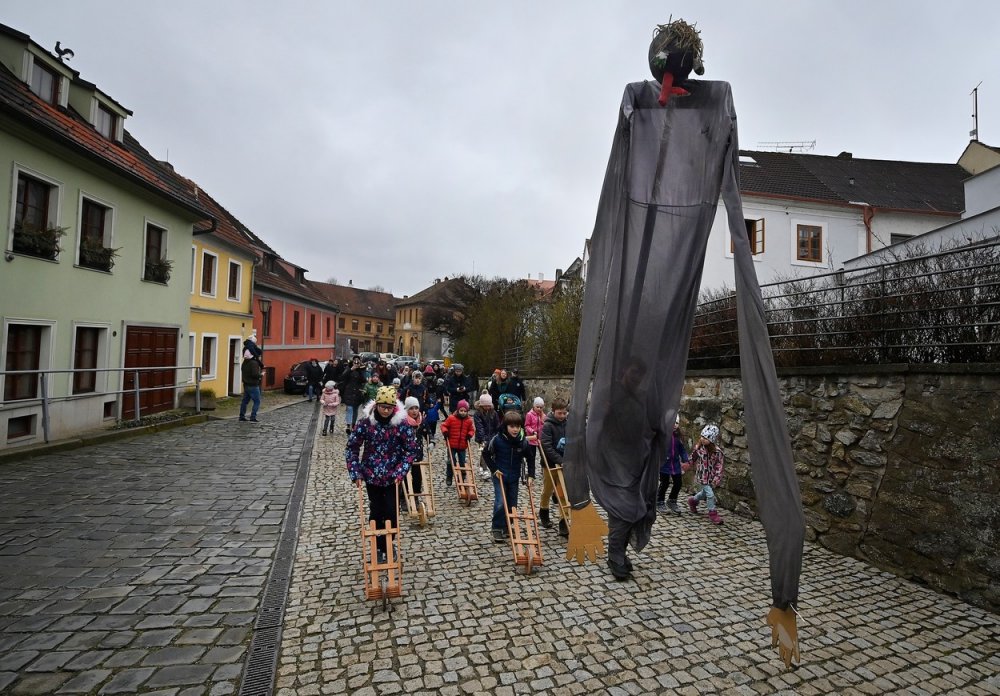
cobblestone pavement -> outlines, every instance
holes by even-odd
[[[710,693],[751,694],[1000,693],[1000,617],[812,545],[807,545],[801,587],[801,667],[787,672],[769,645],[771,636],[763,620],[769,604],[765,542],[759,524],[727,514],[723,527],[714,527],[701,515],[660,518],[651,545],[641,554],[630,552],[636,568],[634,581],[615,583],[604,564],[577,565],[563,560],[556,530],[544,530],[544,566],[528,577],[514,570],[509,546],[491,543],[488,531],[493,492],[480,486],[481,500],[468,509],[459,505],[453,488],[445,488],[440,455],[435,474],[439,514],[427,529],[403,519],[404,594],[387,614],[363,598],[356,491],[348,482],[343,459],[344,434],[316,439],[278,667],[278,696],[322,694],[592,694]]]
[[[310,405],[300,404],[261,414],[261,423],[217,421],[0,465],[0,694],[104,694],[154,692],[160,696],[223,695],[237,690],[252,626],[272,559],[308,425]]]

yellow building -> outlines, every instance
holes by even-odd
[[[200,232],[196,229],[191,250],[191,291],[189,333],[188,337],[190,352],[202,369],[202,389],[212,389],[219,398],[242,393],[241,371],[242,345],[253,329],[252,301],[255,254],[243,246],[246,242],[238,230],[239,222],[201,190],[198,198],[215,216],[217,223],[215,230]]]

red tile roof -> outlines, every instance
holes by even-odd
[[[395,319],[395,304],[398,299],[389,293],[371,290],[365,290],[351,286],[344,286],[314,281],[313,285],[332,303],[337,305],[342,313],[363,316],[368,316],[391,321]]]
[[[174,174],[162,166],[126,131],[122,143],[109,140],[99,133],[75,111],[51,105],[34,95],[26,84],[0,63],[0,112],[39,133],[105,166],[136,184],[165,198],[191,213],[197,218],[204,219],[210,216]]]

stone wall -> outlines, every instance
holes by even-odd
[[[893,367],[786,369],[779,374],[807,526],[807,538],[841,554],[860,558],[878,567],[947,592],[996,612],[1000,609],[1000,366]],[[719,423],[727,461],[726,474],[719,498],[720,506],[753,515],[755,500],[743,422],[742,386],[736,371],[689,372],[681,403],[682,426],[689,442],[706,422]],[[564,378],[527,379],[530,395],[568,395],[572,381]]]

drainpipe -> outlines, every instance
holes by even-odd
[[[873,235],[872,230],[872,222],[875,215],[875,209],[873,206],[866,204],[863,209],[863,220],[866,230],[866,253],[871,253],[872,249],[872,239]]]
[[[208,219],[212,222],[209,228],[202,230],[193,229],[193,236],[197,236],[214,232],[217,229],[218,221],[214,216]]]

